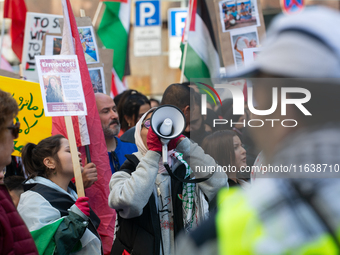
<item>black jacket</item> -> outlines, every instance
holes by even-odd
[[[111,255],[122,255],[125,250],[132,255],[159,255],[162,248],[161,232],[160,222],[154,194],[153,193],[150,197],[148,202],[144,208],[142,214],[138,217],[129,219],[125,219],[119,216],[119,210],[117,213],[119,228],[116,235],[116,238],[112,246]],[[182,201],[175,198],[182,194],[183,187],[183,183],[173,179],[171,179],[171,185],[174,221],[174,231],[175,237],[183,228],[183,220]],[[130,174],[134,171],[139,162],[138,158],[134,155],[126,155],[127,159],[119,170],[124,171]],[[186,169],[183,163],[173,172],[179,177],[184,178]]]

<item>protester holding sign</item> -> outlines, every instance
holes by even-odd
[[[72,159],[68,140],[63,135],[55,135],[43,140],[36,145],[29,142],[23,149],[22,156],[24,165],[29,179],[25,185],[26,192],[22,193],[18,206],[18,211],[23,218],[33,237],[37,245],[40,254],[43,254],[50,249],[56,249],[56,254],[70,254],[72,251],[75,254],[101,254],[102,250],[101,242],[98,234],[96,230],[99,225],[99,219],[89,207],[87,197],[78,197],[74,186],[71,181],[74,175]],[[84,168],[93,167],[93,163],[89,163]]]

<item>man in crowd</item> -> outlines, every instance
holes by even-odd
[[[194,89],[190,87],[190,83],[184,83],[180,84],[170,84],[164,92],[162,99],[161,106],[166,104],[175,106],[179,108],[183,113],[185,117],[186,121],[186,126],[183,134],[191,139],[200,145],[206,135],[205,128],[204,120],[201,114],[200,102],[200,98],[198,93]]]
[[[95,93],[96,103],[100,118],[103,130],[110,162],[110,165],[112,173],[118,171],[120,167],[124,162],[126,160],[125,155],[130,154],[137,151],[137,148],[135,144],[124,142],[121,141],[117,136],[120,130],[119,118],[115,103],[111,97],[105,94],[101,93]]]
[[[278,106],[271,114],[264,116],[256,116],[256,119],[286,119],[292,121],[294,125],[267,125],[253,130],[254,138],[262,150],[272,169],[268,167],[263,179],[258,178],[249,191],[235,190],[220,190],[218,197],[218,211],[216,216],[191,235],[191,240],[183,240],[179,254],[338,254],[340,250],[340,209],[336,201],[340,195],[340,180],[334,170],[339,168],[340,136],[340,115],[334,114],[334,109],[339,109],[340,77],[340,30],[338,26],[340,22],[340,15],[337,11],[321,7],[311,7],[296,15],[282,15],[274,21],[268,31],[263,50],[252,66],[238,73],[237,77],[251,76],[262,79],[253,79],[254,100],[257,104],[256,110],[269,110],[275,100]],[[274,90],[281,91],[276,100],[272,99]]]

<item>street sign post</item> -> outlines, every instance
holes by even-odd
[[[188,14],[187,8],[170,8],[168,11],[168,18],[169,40],[169,67],[172,68],[179,68],[182,54],[180,48],[182,36],[185,25],[185,21]]]
[[[151,1],[136,1],[136,10],[134,34],[134,52],[135,56],[153,56],[161,54],[161,29],[160,0],[153,0]]]

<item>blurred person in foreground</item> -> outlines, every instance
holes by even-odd
[[[254,138],[263,151],[269,164],[277,169],[285,165],[286,171],[271,172],[267,170],[264,178],[257,178],[249,191],[237,189],[221,190],[218,195],[218,210],[216,215],[190,235],[190,239],[182,239],[178,254],[321,254],[340,254],[340,207],[337,201],[340,194],[340,180],[337,172],[340,161],[340,115],[334,114],[334,109],[339,109],[340,77],[340,28],[340,12],[323,7],[309,7],[295,15],[282,15],[274,20],[268,31],[263,50],[252,66],[234,75],[241,78],[246,75],[263,79],[253,80],[254,100],[257,104],[256,109],[265,110],[270,109],[273,101],[272,92],[275,86],[280,91],[286,88],[290,91],[294,88],[305,88],[304,94],[291,92],[286,95],[289,99],[300,99],[299,107],[291,103],[286,105],[286,116],[281,113],[281,96],[277,97],[278,108],[266,116],[256,116],[256,119],[294,119],[299,123],[293,127],[285,127],[279,124],[273,128],[270,124],[253,130]],[[312,115],[301,113],[305,107]],[[290,165],[298,170],[287,171]],[[305,100],[308,96],[307,89],[311,95],[310,100]],[[288,78],[302,78],[297,80]]]
[[[196,166],[216,166],[214,159],[204,153],[200,147],[182,135],[170,141],[168,145],[168,160],[170,168],[174,175],[179,176],[187,181],[192,173],[196,179],[210,177],[199,184],[183,182],[170,176],[163,164],[163,160],[161,156],[162,146],[159,139],[152,129],[150,122],[153,108],[141,117],[136,126],[135,136],[138,152],[131,155],[127,155],[128,159],[122,166],[120,170],[112,175],[110,182],[109,206],[117,210],[119,225],[111,252],[112,255],[131,254],[156,255],[160,254],[165,255],[175,254],[175,238],[180,231],[184,229],[188,232],[200,224],[202,220],[206,218],[208,211],[208,203],[220,188],[227,185],[227,177],[225,173],[216,171],[212,173],[201,171],[197,171]]]
[[[34,241],[25,224],[18,213],[13,203],[10,195],[5,185],[0,184],[0,254],[38,254]],[[19,110],[16,102],[9,93],[0,90],[0,169],[1,172],[7,165],[11,163],[11,156],[14,147],[13,140],[17,138],[19,133],[19,123],[14,124],[13,120],[17,115]]]

